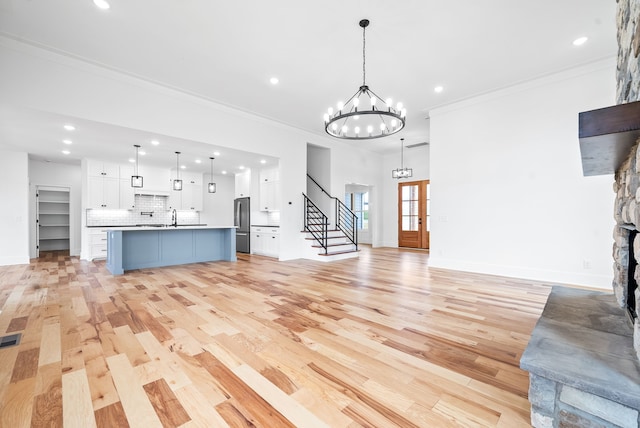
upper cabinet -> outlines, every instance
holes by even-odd
[[[260,211],[278,211],[280,208],[280,193],[279,170],[278,168],[262,169],[260,175],[260,184],[259,189],[260,193],[259,198],[260,203],[259,208]]]
[[[119,165],[106,162],[91,160],[87,162],[87,172],[88,176],[112,178],[119,179]]]
[[[247,197],[251,197],[251,174],[250,170],[246,170],[245,172],[235,175],[235,198]]]
[[[172,209],[181,210],[202,211],[203,207],[203,195],[202,174],[185,172],[181,173],[182,185],[182,191],[176,191],[172,189],[172,182],[170,185],[169,208]]]
[[[102,209],[106,208],[115,209],[120,208],[120,204],[119,195],[120,191],[119,174],[119,166],[115,164],[91,160],[87,162],[87,173],[88,195],[87,208],[91,208]]]

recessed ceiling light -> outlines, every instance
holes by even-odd
[[[68,150],[62,150],[62,153],[66,155],[69,155],[70,153],[70,151]]]
[[[68,131],[74,131],[76,129],[75,126],[74,126],[70,124],[66,124],[65,126],[64,124],[64,129]]]
[[[135,163],[135,159],[131,158],[130,159],[129,157],[128,162],[133,163]]]
[[[212,154],[215,156],[220,156],[220,152],[216,151]]]
[[[263,159],[261,160],[260,161],[261,164],[266,164],[266,160]]]
[[[585,36],[577,38],[573,41],[573,45],[576,46],[580,46],[586,43],[588,39],[589,38]]]
[[[277,85],[279,83],[279,79],[277,77],[274,77],[270,78],[270,83],[273,85]]]
[[[94,4],[99,8],[103,10],[108,10],[110,7],[109,3],[105,0],[93,0]]]
[[[72,141],[68,139],[64,139],[63,142],[63,143],[67,145],[71,145],[72,143]]]
[[[200,164],[201,162],[201,160],[200,159],[196,159],[195,162],[195,163]]]
[[[140,152],[139,150],[139,155],[143,156],[146,155],[146,152],[141,150]]]
[[[239,165],[239,169],[241,170],[244,170],[245,168],[245,167],[241,165],[240,167]]]
[[[180,168],[182,169],[186,169],[186,166],[185,165],[181,165]]]
[[[228,173],[226,172],[228,171],[224,170],[220,172],[222,173],[221,174],[225,175]]]
[[[439,85],[435,87],[434,90],[436,93],[440,93],[443,92],[444,89],[443,86]]]
[[[152,140],[151,143],[152,145],[156,146],[160,144],[159,141],[155,140]]]

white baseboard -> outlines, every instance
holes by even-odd
[[[501,276],[560,284],[575,285],[598,288],[611,291],[612,289],[611,283],[613,276],[613,271],[610,275],[596,274],[588,274],[581,272],[555,271],[525,267],[518,267],[512,266],[487,264],[465,261],[449,259],[435,256],[432,254],[429,258],[428,264],[430,268],[439,268]]]

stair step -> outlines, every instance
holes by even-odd
[[[347,238],[343,235],[339,235],[335,236],[328,236],[327,239],[345,239]],[[304,239],[309,240],[315,240],[315,238],[313,237],[307,237]]]
[[[332,247],[343,246],[353,246],[354,244],[350,242],[344,242],[342,243],[328,243],[327,246],[328,248]],[[311,246],[314,248],[323,248],[322,246],[318,244],[315,244]]]
[[[332,256],[342,254],[355,253],[359,252],[359,250],[353,249],[352,250],[348,250],[332,252],[326,253],[328,254],[322,253],[317,253],[321,256]]]

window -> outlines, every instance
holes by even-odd
[[[359,230],[367,230],[369,221],[369,203],[368,199],[369,195],[368,192],[347,192],[345,195],[345,205],[352,211],[353,211],[357,218],[356,228]]]

